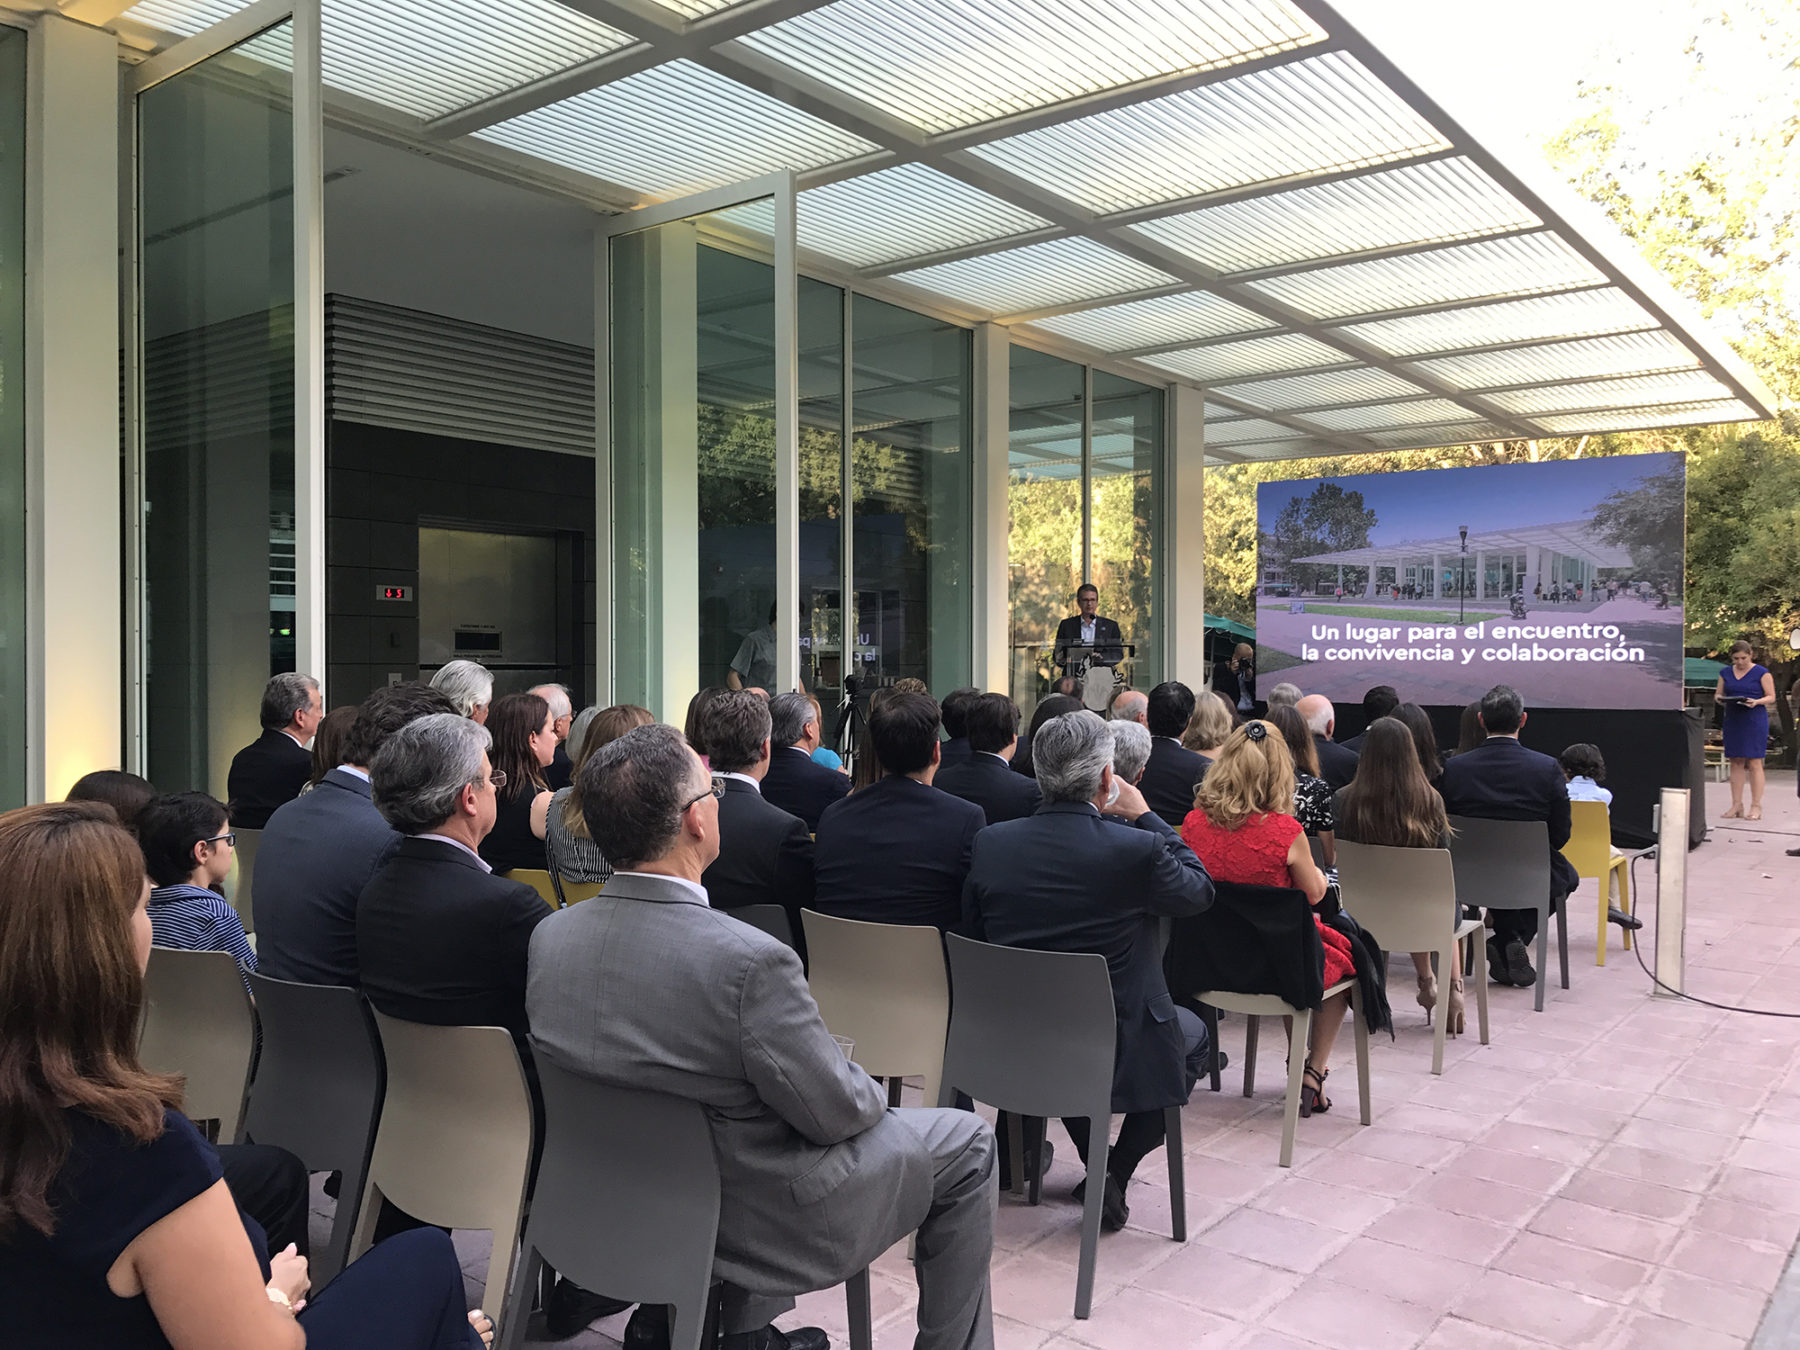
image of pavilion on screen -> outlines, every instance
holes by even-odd
[[[1517,687],[1529,707],[1667,709],[1682,706],[1685,456],[1678,452],[1536,463],[1266,482],[1258,486],[1257,671],[1265,688],[1278,677],[1339,702],[1356,702],[1370,686],[1386,683],[1421,705],[1463,704],[1502,681]]]

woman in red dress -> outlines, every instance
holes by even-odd
[[[1315,907],[1326,895],[1327,879],[1313,861],[1304,830],[1294,815],[1296,778],[1292,756],[1280,732],[1263,721],[1250,721],[1230,735],[1197,789],[1194,809],[1185,817],[1180,834],[1214,879],[1233,883],[1299,889]],[[1314,1017],[1300,1108],[1302,1116],[1329,1110],[1331,1103],[1323,1094],[1330,1052],[1348,1005],[1348,990],[1327,997]],[[1327,989],[1355,975],[1349,939],[1331,927],[1318,923],[1324,950],[1324,984]]]

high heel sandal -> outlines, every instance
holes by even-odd
[[[1331,1109],[1332,1101],[1323,1094],[1324,1083],[1329,1074],[1330,1070],[1320,1071],[1307,1064],[1303,1070],[1303,1084],[1298,1113],[1303,1117],[1326,1113]]]
[[[1465,1017],[1464,986],[1459,979],[1451,986],[1447,1011],[1447,1030],[1450,1035],[1461,1035],[1465,1029]]]
[[[1744,818],[1753,821],[1760,821],[1762,818],[1762,809],[1760,805],[1752,805]]]
[[[1743,809],[1739,806],[1735,805],[1722,814],[1720,819],[1726,819],[1743,818],[1744,814]]]
[[[1428,1016],[1436,1004],[1438,995],[1438,982],[1435,974],[1418,975],[1418,990],[1415,1001],[1426,1011]]]

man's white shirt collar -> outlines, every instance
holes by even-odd
[[[366,782],[372,782],[371,776],[366,770],[347,764],[341,764],[337,766],[338,771],[352,775]]]
[[[614,877],[619,878],[636,876],[677,885],[690,892],[704,904],[710,905],[710,899],[704,887],[693,881],[663,873],[625,872],[615,872]]]
[[[739,772],[720,772],[714,776],[732,779],[748,784],[760,794],[760,781],[750,775]]]
[[[425,833],[413,836],[418,839],[430,840],[447,844],[462,850],[477,862],[483,871],[491,873],[493,869],[490,864],[464,842],[446,835],[437,833]]]

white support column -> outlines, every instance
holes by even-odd
[[[791,174],[771,198],[774,212],[774,301],[775,543],[777,623],[776,692],[794,691],[800,683],[799,585],[798,306],[795,195]]]
[[[1432,598],[1441,600],[1442,594],[1442,577],[1443,571],[1441,555],[1434,553],[1432,557]]]
[[[294,371],[295,613],[296,667],[317,679],[328,708],[326,632],[326,536],[325,361],[324,322],[322,50],[320,0],[296,0],[293,15],[293,89]]]
[[[1541,562],[1541,549],[1535,545],[1528,545],[1526,549],[1526,570],[1521,587],[1527,596],[1532,596],[1537,587],[1542,583],[1540,568]]]
[[[26,184],[26,428],[28,639],[27,790],[30,800],[61,799],[79,775],[122,763],[123,632],[121,606],[119,375],[119,66],[115,36],[45,13],[28,40]]]
[[[1486,588],[1485,584],[1486,572],[1486,555],[1484,550],[1478,550],[1476,554],[1475,586],[1475,599],[1480,600],[1486,598]]]
[[[1205,638],[1205,540],[1204,517],[1205,475],[1204,400],[1202,390],[1180,384],[1168,386],[1166,474],[1168,508],[1165,553],[1167,573],[1164,593],[1167,610],[1165,679],[1178,680],[1197,690],[1203,687],[1206,675]]]
[[[972,684],[990,692],[1010,693],[1011,663],[1015,654],[1010,650],[1009,494],[1010,342],[1007,328],[987,322],[974,330],[974,466],[975,582],[973,612],[974,627]]]

